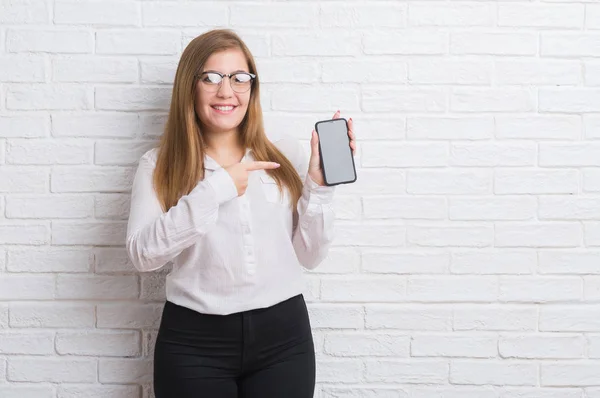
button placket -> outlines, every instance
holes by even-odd
[[[251,275],[255,273],[254,241],[252,236],[251,219],[250,208],[248,198],[244,195],[239,197],[242,232],[242,238],[244,246],[243,251],[244,259],[247,266],[247,273]]]

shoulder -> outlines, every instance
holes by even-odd
[[[272,142],[294,166],[297,169],[301,169],[307,160],[307,155],[301,142],[301,141],[294,137],[290,136],[282,136],[277,139],[272,141]]]
[[[152,148],[144,153],[140,158],[139,163],[140,166],[151,166],[153,169],[156,165],[158,153],[158,148]]]

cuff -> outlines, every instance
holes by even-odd
[[[213,172],[213,173],[210,177],[206,178],[206,182],[210,185],[215,193],[215,198],[218,204],[221,204],[233,199],[238,196],[237,189],[233,180],[229,174],[223,167]]]
[[[311,177],[307,173],[305,184],[305,186],[309,195],[307,198],[311,203],[326,204],[332,203],[335,190],[335,186],[322,186],[313,181]]]

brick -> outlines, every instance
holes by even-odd
[[[406,299],[406,277],[390,276],[383,277],[373,276],[357,278],[332,278],[322,279],[321,284],[321,300],[329,302],[363,302],[361,301],[393,302]]]
[[[456,251],[451,254],[451,264],[450,268],[452,273],[461,274],[479,274],[483,275],[488,274],[532,274],[536,268],[537,262],[537,256],[535,251],[486,250],[471,250],[467,251]]]
[[[42,116],[31,114],[26,116],[16,115],[0,116],[0,137],[13,138],[32,138],[48,136],[49,132],[50,120],[47,116]]]
[[[413,335],[411,341],[411,357],[458,357],[489,358],[497,356],[498,339],[493,336],[479,336],[460,334],[453,334],[451,335]]]
[[[6,98],[6,108],[12,110],[84,110],[91,109],[93,102],[91,92],[85,87],[75,85],[66,84],[62,85],[40,85],[34,86],[24,85],[8,87]]]
[[[91,57],[87,56],[72,56],[52,59],[53,81],[60,82],[79,82],[84,83],[88,82],[111,83],[135,83],[138,79],[138,63],[136,59],[132,58],[122,58],[95,56]],[[117,8],[121,14],[123,10]],[[119,4],[127,4],[122,2]]]
[[[166,58],[160,57],[162,58],[150,59],[144,59],[140,60],[141,82],[147,84],[173,84],[178,63],[177,59]]]
[[[311,273],[326,274],[351,274],[358,271],[361,259],[359,251],[348,248],[331,248],[328,252],[325,258],[318,267],[310,271]]]
[[[548,222],[533,224],[511,222],[509,223],[496,225],[495,232],[495,243],[496,247],[575,247],[581,245],[583,238],[583,232],[579,223],[561,222]]]
[[[51,191],[56,193],[67,192],[130,192],[135,172],[135,168],[131,167],[85,167],[71,168],[57,167],[53,169],[51,179]]]
[[[537,210],[537,204],[534,197],[514,196],[486,197],[482,197],[460,198],[450,198],[449,203],[449,216],[450,220],[455,220],[474,221],[478,220],[482,221],[487,220],[531,220],[535,218]]]
[[[58,275],[56,286],[57,298],[64,299],[102,299],[106,300],[117,299],[134,299],[139,297],[139,293],[138,280],[137,276],[103,276],[95,275],[91,276],[85,275]]]
[[[44,385],[17,383],[19,384],[8,384],[10,385],[2,384],[0,386],[0,395],[4,398],[54,398],[55,394],[54,387],[50,384]]]
[[[46,193],[48,189],[48,171],[41,168],[24,167],[16,166],[3,166],[1,171],[0,169],[0,192],[9,192],[13,194],[22,193],[26,193],[30,194],[35,193]]]
[[[0,23],[4,25],[17,24],[45,24],[49,22],[48,3],[31,0],[4,0],[0,2]]]
[[[491,246],[493,242],[493,232],[492,228],[487,226],[468,225],[423,225],[421,226],[409,226],[407,229],[407,242],[409,246],[444,247],[452,246],[475,247],[484,247]]]
[[[531,363],[519,363],[488,361],[484,360],[478,361],[457,360],[450,365],[450,382],[453,384],[488,385],[503,386],[536,386],[538,370],[537,364]]]
[[[137,356],[141,355],[141,341],[139,332],[128,331],[126,332],[87,332],[58,332],[56,338],[56,350],[59,355],[92,356],[116,356],[120,357]]]
[[[92,144],[87,142],[75,142],[51,140],[25,139],[26,140],[14,139],[9,141],[6,150],[6,161],[8,164],[23,165],[48,165],[87,164],[91,164],[93,155]]]
[[[8,29],[6,33],[6,46],[7,52],[18,52],[35,53],[39,52],[46,53],[60,53],[71,54],[92,53],[93,47],[93,38],[90,32],[85,30],[67,29],[55,29],[51,30],[35,29]]]
[[[492,302],[497,300],[498,283],[496,277],[486,276],[458,276],[410,276],[408,280],[407,292],[409,300],[413,301],[426,302]]]
[[[588,251],[584,252],[574,251],[539,251],[539,272],[546,274],[600,274],[600,251]]]
[[[0,354],[17,355],[54,355],[54,332],[22,331],[0,331]]]
[[[141,156],[149,150],[156,147],[156,142],[152,141],[118,142],[112,142],[106,141],[104,142],[96,142],[94,150],[94,162],[98,165],[104,165],[133,166],[137,165]]]
[[[543,143],[539,144],[539,165],[544,167],[565,166],[600,166],[600,144],[586,142],[585,144],[577,143],[563,143],[559,144],[551,143]]]
[[[583,192],[600,192],[600,168],[591,168],[589,169],[583,169]]]
[[[471,27],[492,26],[494,22],[495,7],[490,4],[486,4],[482,3],[478,4],[436,4],[433,6],[427,3],[411,3],[409,6],[409,24],[415,26],[457,26],[462,28]]]
[[[446,331],[451,329],[452,325],[452,310],[444,306],[434,305],[366,305],[366,329],[393,329],[419,331]]]
[[[492,144],[488,143],[479,142],[477,143],[456,143],[451,145],[449,164],[455,166],[493,167],[498,166],[535,166],[537,155],[537,146],[533,143],[496,143]]]
[[[320,7],[320,27],[325,28],[400,28],[406,26],[407,9],[407,5],[394,3],[388,4],[332,4],[322,3]]]
[[[518,88],[497,88],[493,89],[487,88],[459,88],[454,89],[450,97],[450,110],[456,112],[528,112],[534,110],[534,95],[531,90]]]
[[[147,301],[152,301],[163,302],[166,300],[165,277],[166,275],[162,273],[151,273],[149,274],[144,274],[140,275],[141,279],[141,288],[140,299]]]
[[[478,32],[478,35],[471,32],[457,32],[451,34],[450,41],[450,50],[452,54],[468,55],[535,55],[537,51],[537,34],[531,33]]]
[[[134,329],[158,329],[162,313],[163,305],[153,304],[128,303],[126,305],[120,304],[105,304],[97,306],[97,328],[103,328]]]
[[[400,387],[370,387],[366,388],[354,387],[344,387],[324,386],[322,390],[321,398],[408,398],[409,394],[408,390]]]
[[[34,224],[15,223],[11,224],[0,224],[0,240],[3,244],[44,245],[50,242],[50,230],[46,224]]]
[[[229,23],[235,27],[286,28],[310,28],[318,25],[319,17],[319,10],[317,6],[306,4],[284,4],[240,4],[230,9]],[[227,11],[225,7],[223,8],[224,20],[223,24],[226,24]],[[205,12],[206,7],[202,7],[200,11]],[[276,14],[277,18],[273,18]]]
[[[368,55],[440,55],[448,52],[448,34],[443,32],[427,31],[422,32],[408,30],[402,34],[378,33],[366,33],[363,38],[363,42],[364,53]]]
[[[318,111],[324,109],[340,109],[345,112],[356,111],[359,109],[359,94],[356,89],[342,88],[311,87],[299,86],[292,86],[284,85],[273,90],[272,101],[272,106],[274,110],[281,111]]]
[[[199,3],[179,4],[175,2],[146,2],[142,4],[143,25],[146,27],[185,27],[208,26],[223,26],[228,24],[228,9],[227,5],[214,3]],[[243,7],[243,4],[232,8],[234,10],[239,7]],[[233,24],[233,20],[229,21]]]
[[[123,248],[96,248],[94,256],[95,260],[95,273],[110,273],[137,272],[131,262],[125,249]]]
[[[496,138],[503,139],[568,140],[574,140],[579,138],[581,134],[582,123],[580,116],[560,115],[537,115],[533,116],[495,116],[496,132]]]
[[[8,380],[19,382],[41,382],[64,383],[87,383],[96,382],[97,370],[97,360],[89,358],[84,359],[62,358],[44,358],[10,357],[8,364]]]
[[[600,34],[594,33],[562,32],[541,32],[540,53],[542,57],[546,56],[555,57],[597,57],[600,53]]]
[[[60,0],[55,2],[54,9],[54,24],[83,25],[118,26],[135,26],[139,24],[140,18],[138,7],[135,2],[131,1],[66,1]]]
[[[581,83],[582,70],[580,62],[566,61],[535,61],[507,60],[496,62],[495,69],[495,79],[498,85],[554,85],[558,86],[573,85],[577,85]]]
[[[454,310],[453,329],[461,331],[535,331],[537,327],[537,309],[532,305],[483,304],[479,305],[467,305],[458,307]]]
[[[354,383],[362,381],[364,378],[364,373],[363,364],[355,359],[319,359],[316,364],[317,370],[316,375],[317,383]]]
[[[372,249],[368,251],[364,251],[362,257],[362,270],[371,273],[394,274],[438,274],[447,272],[449,265],[449,255],[446,253],[427,250],[419,251],[421,250],[397,251],[391,252]]]
[[[93,202],[91,197],[69,196],[43,195],[39,195],[35,197],[27,196],[11,196],[6,199],[6,218],[84,218],[92,216]]]
[[[312,327],[318,329],[364,329],[364,311],[362,307],[357,305],[333,304],[313,304],[308,307]]]
[[[481,386],[483,387],[470,387],[454,386],[448,387],[440,386],[438,387],[416,387],[413,391],[412,398],[496,398],[497,396],[494,390],[489,387]]]
[[[579,304],[575,305],[550,305],[540,307],[539,326],[539,331],[558,332],[597,332],[600,328],[600,307],[596,305]]]
[[[365,376],[367,381],[375,383],[385,382],[417,384],[442,384],[448,381],[448,364],[443,361],[428,361],[424,362],[411,360],[376,360],[378,361],[368,360],[366,364]]]
[[[316,34],[281,34],[277,33],[272,35],[271,42],[271,47],[272,55],[279,56],[322,56],[326,57],[337,56],[352,56],[361,54],[361,46],[360,37],[354,34],[340,33],[330,35],[327,40],[323,40],[322,35]]]
[[[408,172],[407,191],[412,194],[454,194],[471,195],[491,193],[492,187],[492,175],[490,170],[480,169],[461,169],[457,168],[448,171],[444,170],[423,170],[413,169]]]
[[[123,222],[105,222],[101,223],[85,222],[53,222],[52,229],[52,243],[63,245],[120,245],[125,243],[126,224]]]
[[[498,10],[498,25],[510,27],[523,27],[546,28],[579,29],[583,27],[584,17],[584,8],[583,4],[517,4],[500,4]]]
[[[108,397],[115,398],[126,398],[139,397],[141,393],[141,388],[137,385],[95,385],[64,385],[58,386],[57,398],[78,398],[82,397],[91,398],[104,398]]]
[[[126,194],[102,194],[95,197],[94,213],[97,219],[127,220],[130,209],[130,195]]]
[[[543,386],[597,386],[600,382],[600,377],[597,371],[598,365],[597,361],[583,363],[541,363],[541,369],[540,384]]]
[[[550,277],[532,277],[520,276],[516,277],[504,276],[499,278],[499,300],[506,302],[516,302],[539,303],[555,302],[576,301],[580,301],[582,297],[582,283],[580,278],[572,277],[562,277],[558,278]]]
[[[45,303],[13,303],[10,307],[10,326],[21,328],[67,328],[71,329],[82,328],[90,328],[94,326],[95,322],[95,315],[94,306],[89,304],[80,304],[66,303],[49,302]]]
[[[375,357],[408,357],[410,352],[410,337],[405,335],[362,333],[331,333],[326,335],[324,348],[326,354],[338,357],[360,357],[364,356]]]
[[[364,143],[362,147],[362,167],[437,167],[447,165],[449,159],[448,146],[443,143],[397,143],[384,142],[380,143]]]
[[[322,81],[326,83],[349,83],[351,82],[364,84],[369,83],[383,83],[402,84],[407,82],[408,67],[406,62],[388,62],[382,63],[382,61],[353,59],[351,60],[326,60],[322,64]],[[314,72],[310,74],[307,72],[299,73],[294,73],[294,77],[301,76],[310,76],[314,78]],[[293,72],[296,68],[287,67],[285,70]],[[314,81],[307,78],[304,81]],[[279,71],[279,76],[283,73]],[[281,79],[285,81],[290,79]]]
[[[494,120],[490,117],[469,117],[407,117],[407,139],[424,140],[449,140],[456,139],[479,140],[488,139],[493,136],[494,128]]]
[[[377,89],[367,88],[363,89],[362,103],[362,107],[365,112],[415,112],[438,113],[446,111],[447,96],[445,91],[435,88],[414,88],[389,88]]]
[[[76,272],[89,272],[93,260],[92,251],[85,249],[45,248],[12,249],[7,252],[7,270],[10,272],[42,272],[40,273],[53,272],[69,273]]]
[[[600,219],[600,199],[588,197],[554,196],[539,197],[539,220],[587,220]]]
[[[406,231],[404,227],[391,225],[367,225],[363,224],[360,229],[355,226],[357,225],[337,223],[339,224],[335,227],[336,241],[339,245],[346,246],[381,246],[385,247],[404,246],[406,241]]]
[[[585,342],[583,336],[559,336],[542,334],[542,335],[501,336],[499,340],[499,353],[502,358],[541,359],[560,359],[579,358],[583,357],[584,347]]]
[[[27,83],[38,82],[44,82],[46,73],[46,66],[42,57],[35,55],[7,55],[5,56],[0,56],[0,70],[2,70],[2,74],[0,77],[0,81],[5,82]]]
[[[99,364],[99,381],[102,383],[113,383],[117,384],[132,383],[144,383],[151,382],[152,378],[152,361],[145,359],[139,359],[100,359]]]
[[[136,111],[161,110],[167,109],[171,98],[171,89],[167,88],[143,87],[97,87],[95,91],[95,101],[96,109],[103,110]]]
[[[181,38],[179,32],[164,31],[134,30],[121,31],[113,30],[108,31],[101,31],[96,33],[96,54],[103,54],[143,55],[175,55],[181,50]]]
[[[579,178],[578,171],[574,169],[527,169],[496,169],[494,177],[494,188],[496,194],[570,194],[578,192],[578,184]]]
[[[52,135],[55,137],[79,137],[102,138],[133,138],[139,130],[139,121],[137,115],[126,115],[107,112],[100,114],[64,114],[58,113],[52,115]]]
[[[596,101],[600,100],[600,90],[593,88],[565,88],[560,89],[550,88],[540,88],[538,94],[538,107],[540,112],[582,113],[585,112],[599,112],[600,106]]]
[[[451,60],[414,59],[409,61],[408,77],[408,81],[413,84],[462,85],[490,85],[492,76],[492,64],[487,62],[482,62],[458,60],[451,59]],[[431,10],[430,6],[427,7]]]

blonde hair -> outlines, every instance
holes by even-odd
[[[161,206],[165,212],[176,204],[181,197],[190,193],[200,180],[204,179],[204,139],[195,110],[195,95],[197,75],[211,55],[216,52],[237,48],[243,52],[249,67],[249,72],[257,75],[252,87],[247,112],[239,127],[241,141],[245,147],[251,149],[256,160],[278,162],[281,167],[267,171],[276,181],[281,191],[285,185],[289,190],[294,210],[302,190],[302,182],[297,172],[291,163],[267,138],[264,129],[260,99],[260,84],[254,58],[245,44],[239,36],[230,30],[218,29],[202,34],[191,41],[182,54],[176,73],[169,112],[164,133],[161,137],[158,149],[157,161],[153,177],[154,186]]]

